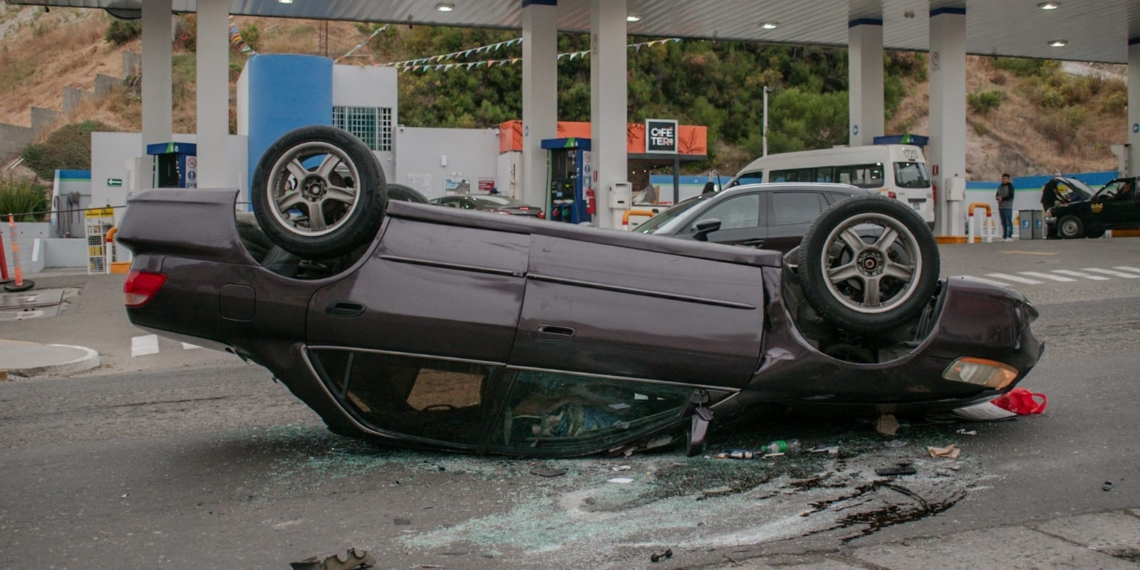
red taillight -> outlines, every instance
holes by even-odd
[[[130,308],[138,308],[146,305],[166,282],[167,278],[165,274],[141,271],[132,269],[128,274],[124,287],[125,305]]]
[[[545,214],[544,212],[540,210],[537,215],[537,218],[540,219],[546,219]]]
[[[888,197],[891,199],[897,199],[897,195],[896,193],[892,191],[893,192],[888,192]]]
[[[527,211],[530,209],[529,206],[521,206],[517,208],[522,211]]]

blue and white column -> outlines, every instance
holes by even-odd
[[[591,0],[591,138],[593,167],[597,177],[594,187],[597,198],[596,224],[603,228],[620,228],[620,218],[615,225],[613,210],[610,206],[610,189],[613,184],[628,181],[627,133],[627,9],[626,0]]]
[[[966,123],[966,9],[957,7],[933,8],[930,13],[930,42],[929,65],[930,164],[932,180],[938,189],[935,207],[935,233],[939,236],[963,236],[965,221],[963,200],[951,195],[952,180],[957,176],[964,186],[965,177]]]
[[[849,20],[849,145],[854,146],[873,144],[874,137],[883,135],[885,130],[884,90],[883,27],[883,20],[879,18],[860,18]]]
[[[547,152],[541,148],[541,140],[557,138],[557,82],[558,78],[557,45],[557,0],[522,0],[522,39],[523,55],[522,62],[523,84],[522,118],[523,124],[522,173],[522,191],[518,198],[529,204],[545,208],[547,192]]]

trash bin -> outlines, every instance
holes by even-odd
[[[1034,234],[1033,230],[1034,224],[1033,214],[1036,212],[1032,210],[1020,210],[1018,213],[1019,222],[1018,227],[1018,234],[1019,239],[1024,240],[1034,239]],[[1036,213],[1040,215],[1040,211]]]
[[[1044,212],[1040,210],[1032,210],[1032,217],[1033,224],[1032,233],[1032,239],[1045,239],[1045,235]]]

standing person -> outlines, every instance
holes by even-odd
[[[1007,173],[1002,175],[1002,182],[997,189],[996,198],[998,205],[1001,222],[1003,229],[1003,241],[1008,242],[1012,242],[1013,232],[1013,206],[1014,188],[1012,184],[1010,175]]]

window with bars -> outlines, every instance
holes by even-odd
[[[346,130],[361,139],[372,151],[392,151],[392,108],[349,107],[337,106],[333,108],[333,123],[335,127]]]

